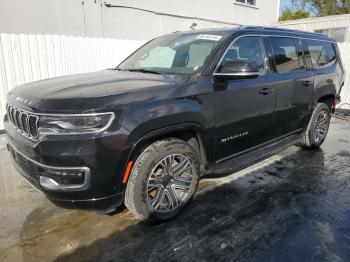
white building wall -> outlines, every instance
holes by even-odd
[[[147,40],[159,35],[176,31],[188,30],[192,23],[198,23],[197,28],[231,26],[239,24],[258,25],[269,25],[278,20],[279,0],[256,0],[256,6],[251,6],[238,3],[234,0],[220,0],[216,1],[208,0],[179,0],[175,1],[167,0],[150,0],[146,1],[134,0],[23,0],[19,1],[9,0],[0,0],[0,33],[31,34],[51,34],[96,37],[106,37],[122,39],[138,39]]]

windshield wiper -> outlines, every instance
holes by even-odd
[[[109,69],[111,70],[124,71],[126,70],[124,69],[123,69],[118,66],[114,68]]]
[[[139,68],[135,69],[126,69],[126,71],[135,72],[149,73],[154,74],[161,74],[159,75],[163,74],[160,72],[147,69],[142,68]]]

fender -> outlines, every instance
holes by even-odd
[[[122,170],[126,170],[129,160],[133,159],[136,154],[146,145],[163,137],[176,136],[177,133],[186,132],[190,131],[195,133],[199,142],[201,156],[203,157],[203,161],[201,161],[201,173],[204,173],[206,164],[210,162],[213,155],[214,148],[210,142],[211,140],[208,136],[208,135],[213,137],[214,133],[210,134],[205,134],[203,126],[198,123],[192,122],[186,122],[182,123],[176,124],[169,126],[153,131],[147,133],[132,143],[131,148],[128,153],[127,160]],[[122,186],[122,191],[126,190],[125,189],[125,183],[118,183]],[[122,178],[120,175],[119,182],[121,182]]]
[[[335,84],[330,84],[331,80],[329,79],[327,79],[327,84],[320,82],[319,81],[318,86],[315,86],[315,95],[313,103],[310,106],[310,110],[307,117],[305,122],[304,131],[305,131],[310,120],[315,107],[320,100],[325,97],[333,96],[336,100],[337,97],[336,86]],[[322,83],[324,85],[319,85]]]
[[[199,141],[201,147],[204,151],[204,154],[206,158],[205,161],[206,162],[210,161],[213,153],[214,148],[210,142],[214,137],[214,132],[210,134],[210,133],[206,134],[203,127],[199,123],[191,122],[184,122],[186,123],[181,123],[162,128],[145,134],[134,143],[130,151],[129,156],[129,160],[133,155],[135,153],[144,145],[159,138],[164,137],[168,137],[182,132],[186,132],[190,131],[195,133]]]
[[[329,96],[333,96],[336,97],[336,89],[334,85],[322,85],[324,86],[317,87],[317,89],[315,91],[315,96],[314,105],[323,97]]]
[[[341,81],[337,69],[337,67],[338,66],[334,65],[328,68],[316,68],[314,72],[314,76],[315,98],[315,104],[322,97],[332,95],[336,97],[337,97],[337,93],[340,89],[341,85]]]

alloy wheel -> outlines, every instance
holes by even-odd
[[[189,158],[181,154],[173,154],[163,158],[156,164],[148,178],[147,187],[147,194],[149,202],[156,211],[161,212],[169,212],[174,210],[180,206],[186,199],[193,184],[193,179],[192,175],[193,169],[193,165],[189,159]]]
[[[328,113],[324,110],[322,110],[319,114],[317,118],[315,127],[314,138],[316,143],[320,141],[324,140],[327,134],[329,123],[329,117]]]

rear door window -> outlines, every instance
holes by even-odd
[[[301,70],[304,68],[304,62],[301,49],[299,43],[299,39],[280,37],[270,37],[272,48],[277,73],[283,73]]]
[[[313,67],[317,68],[321,68],[328,67],[332,65],[333,65],[336,60],[336,53],[334,49],[333,44],[330,42],[319,41],[313,40],[303,40],[303,46],[307,54],[309,54]]]

